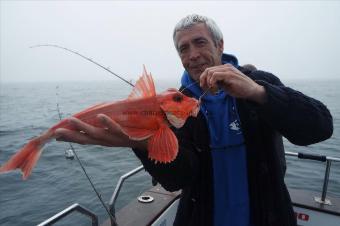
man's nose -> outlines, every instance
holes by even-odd
[[[190,52],[189,59],[194,61],[198,59],[200,57],[200,53],[196,48],[192,48]]]

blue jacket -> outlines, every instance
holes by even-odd
[[[212,158],[213,176],[214,202],[214,226],[250,226],[248,184],[247,179],[246,152],[243,135],[240,126],[239,118],[236,107],[235,98],[231,96],[224,90],[220,90],[212,96],[209,92],[202,97],[201,102],[200,110],[205,117],[209,130],[211,154]],[[181,79],[182,85],[188,89],[197,99],[203,94],[203,90],[192,79],[189,74],[185,71]],[[225,64],[229,63],[236,67],[239,66],[236,57],[228,54],[222,54],[222,63]]]

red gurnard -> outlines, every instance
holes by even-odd
[[[148,144],[147,149],[149,158],[161,163],[168,163],[172,161],[176,158],[178,151],[178,142],[176,136],[168,126],[172,125],[177,128],[182,127],[189,116],[196,117],[199,110],[199,105],[197,100],[184,95],[176,89],[170,89],[157,95],[152,76],[144,70],[142,76],[140,77],[128,98],[124,100],[99,104],[86,109],[74,115],[74,117],[93,126],[99,127],[103,127],[96,116],[99,114],[105,114],[119,124],[124,134],[133,140],[141,140],[148,139]],[[20,168],[23,174],[23,179],[27,179],[41,155],[43,146],[52,139],[55,139],[55,130],[59,128],[63,128],[75,130],[66,118],[49,129],[41,135],[31,140],[20,150],[15,154],[4,164],[0,168],[0,173],[8,172]]]

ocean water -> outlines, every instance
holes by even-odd
[[[28,225],[36,225],[74,203],[78,203],[89,209],[99,216],[100,223],[106,220],[107,216],[76,160],[66,160],[64,152],[70,148],[67,143],[53,141],[46,146],[38,163],[28,180],[22,182],[21,175],[18,171],[0,175],[0,225],[11,225],[15,226]],[[0,83],[0,164],[4,162],[30,139],[46,130],[58,121],[58,115],[56,105],[57,101],[64,118],[87,107],[100,102],[123,99],[129,94],[131,88],[123,83],[116,81],[104,82],[61,82],[39,83]],[[74,145],[77,152],[87,171],[104,200],[108,203],[120,176],[140,165],[139,161],[128,148],[106,148],[98,146],[90,146]],[[334,133],[331,139],[324,142],[306,147],[295,146],[285,140],[285,150],[328,155],[340,158],[340,88],[340,81],[311,81],[297,80],[295,81],[285,81],[286,85],[301,91],[324,102],[330,110],[334,119]],[[324,163],[297,160],[292,157],[287,157],[287,167],[286,182],[289,187],[321,192],[324,173]],[[151,179],[144,171],[129,179],[123,187],[116,206],[118,210],[151,185]],[[328,192],[329,195],[340,197],[340,163],[332,163]],[[74,214],[61,221],[56,225],[90,225],[89,221],[78,214]],[[163,90],[168,87],[178,87],[178,83],[174,81],[161,81],[156,84],[159,90]]]

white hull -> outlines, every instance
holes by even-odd
[[[340,224],[340,216],[338,216],[321,212],[307,209],[298,207],[294,207],[295,215],[296,213],[297,221],[299,226],[339,226]]]

